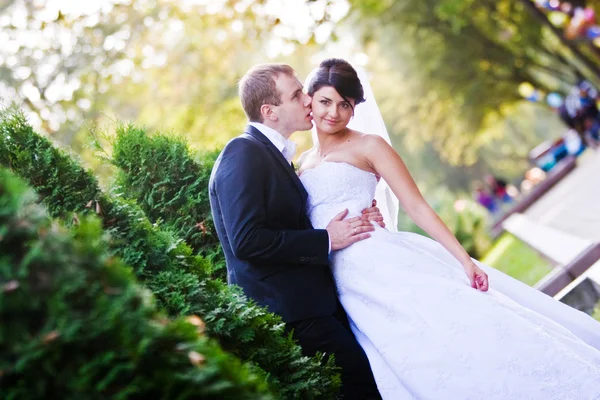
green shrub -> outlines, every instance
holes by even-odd
[[[73,399],[270,399],[263,379],[253,374],[238,360],[222,351],[216,343],[201,334],[202,322],[199,318],[190,319],[195,325],[181,319],[170,321],[156,311],[149,293],[137,285],[130,270],[118,259],[107,255],[98,219],[84,220],[70,234],[56,224],[51,223],[40,206],[32,203],[37,196],[4,169],[0,169],[0,327],[0,388],[3,399],[37,399],[50,398]]]
[[[145,130],[131,125],[119,124],[112,142],[113,147],[111,163],[117,167],[116,184],[118,189],[123,195],[135,200],[152,222],[160,221],[178,237],[183,239],[195,252],[210,260],[213,267],[212,275],[225,280],[226,274],[224,255],[215,230],[209,203],[208,186],[211,170],[219,152],[192,153],[184,137],[160,134],[150,136],[146,134]]]
[[[238,289],[228,286],[223,281],[210,279],[206,260],[193,254],[192,250],[180,239],[175,239],[172,234],[149,222],[142,211],[132,202],[102,192],[90,171],[86,171],[67,153],[54,147],[50,141],[35,133],[18,110],[13,108],[0,111],[0,164],[7,166],[33,186],[46,204],[51,215],[77,221],[80,214],[95,213],[101,217],[112,238],[108,252],[117,255],[133,268],[136,275],[154,294],[160,307],[173,316],[196,314],[205,321],[208,335],[219,340],[222,347],[245,361],[251,362],[267,372],[271,389],[281,398],[332,398],[339,387],[339,376],[332,360],[317,356],[312,358],[302,357],[300,348],[289,335],[283,333],[284,325],[280,318],[245,298]]]
[[[460,199],[456,200],[455,196],[444,190],[438,190],[435,194],[435,200],[430,203],[432,207],[438,214],[472,258],[480,259],[491,247],[492,243],[489,231],[489,225],[488,215],[485,209],[471,200]],[[400,220],[399,229],[417,233],[427,236],[427,233],[417,226],[408,216],[404,215]]]

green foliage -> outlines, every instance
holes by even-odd
[[[244,70],[265,59],[263,46],[269,41],[268,31],[279,21],[263,6],[264,0],[252,1],[230,0],[220,3],[176,1],[106,2],[100,7],[88,7],[82,12],[75,7],[61,7],[59,14],[51,2],[39,2],[34,7],[25,1],[1,1],[3,39],[15,46],[0,46],[0,80],[4,99],[23,101],[23,105],[36,119],[44,131],[73,147],[84,146],[85,122],[100,122],[113,115],[125,119],[135,118],[148,124],[188,132],[204,144],[221,145],[238,130],[245,120],[237,96],[236,84]],[[34,87],[38,98],[19,95],[28,87]],[[64,39],[57,42],[57,34]]]
[[[592,317],[599,321],[600,321],[600,303],[598,303],[595,308],[593,312]]]
[[[454,207],[453,209],[447,208],[443,209],[441,216],[446,222],[458,240],[472,257],[479,259],[488,251],[491,246],[491,240],[489,235],[488,222],[488,218],[486,210],[469,200],[460,200],[457,204],[461,204],[465,207],[459,211]]]
[[[112,142],[113,147],[111,162],[118,168],[116,182],[118,191],[137,202],[152,222],[162,221],[164,225],[178,237],[184,239],[194,252],[210,260],[214,270],[211,274],[225,279],[225,258],[213,224],[208,194],[208,184],[213,164],[219,153],[214,151],[194,155],[183,137],[160,134],[149,136],[144,130],[133,125],[117,125],[116,134]]]
[[[382,109],[388,107],[392,109],[385,119],[397,132],[406,135],[406,141],[412,143],[432,142],[442,157],[453,165],[473,165],[479,157],[477,150],[490,139],[488,130],[500,118],[513,113],[516,105],[523,101],[517,90],[519,84],[529,82],[543,91],[567,91],[580,72],[581,66],[555,36],[543,28],[543,24],[524,8],[523,1],[503,0],[411,0],[380,3],[352,0],[348,25],[361,35],[370,49],[370,58],[379,60],[374,65],[389,64],[385,70],[378,73],[385,85],[384,96],[378,95]]]
[[[509,233],[504,233],[495,242],[493,246],[481,261],[531,286],[535,284],[552,270],[551,264],[534,250],[514,236]]]
[[[77,214],[97,213],[112,236],[109,252],[120,257],[133,268],[136,275],[155,295],[159,306],[173,316],[196,314],[206,322],[207,334],[219,341],[222,347],[245,361],[252,362],[268,373],[269,386],[280,398],[332,398],[339,385],[339,376],[331,358],[326,361],[321,355],[312,358],[302,357],[300,348],[289,335],[283,333],[284,325],[280,318],[268,312],[243,296],[238,289],[228,286],[224,282],[210,278],[206,259],[193,255],[192,250],[182,241],[148,220],[141,209],[132,202],[102,193],[89,172],[84,170],[71,156],[53,146],[51,142],[35,133],[27,123],[21,112],[13,108],[0,112],[0,165],[7,166],[33,186],[47,205],[52,216],[65,216],[65,212],[70,211],[69,219],[78,220]],[[48,186],[48,180],[56,176],[53,186]]]
[[[149,293],[137,285],[130,269],[118,259],[107,255],[99,221],[85,219],[70,233],[49,220],[41,207],[33,202],[37,196],[5,169],[0,169],[0,320],[0,386],[4,399],[35,399],[50,398],[73,399],[167,399],[270,399],[263,379],[252,373],[238,360],[222,351],[217,344],[200,333],[203,322],[195,317],[195,326],[181,319],[169,321],[157,312]]]
[[[454,196],[447,192],[440,190],[436,195],[437,200],[431,203],[431,205],[472,258],[480,259],[491,247],[491,240],[488,228],[488,215],[485,209],[474,202],[470,200],[457,200]],[[413,222],[405,218],[400,220],[401,230],[410,231],[425,235],[428,235]]]

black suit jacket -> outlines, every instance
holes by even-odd
[[[306,214],[307,193],[290,165],[278,149],[260,131],[249,125],[243,134],[227,144],[215,163],[209,184],[210,201],[216,229],[226,257],[229,283],[241,286],[247,295],[261,305],[282,316],[285,322],[289,322],[333,314],[337,307],[337,300],[332,276],[328,266],[329,239],[326,230],[313,229]]]

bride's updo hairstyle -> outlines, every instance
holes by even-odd
[[[344,100],[349,102],[349,98],[355,99],[355,106],[365,101],[363,88],[361,84],[356,71],[348,62],[342,59],[332,58],[322,61],[313,77],[308,84],[307,93],[312,97],[314,93],[323,87],[329,86],[334,88]]]

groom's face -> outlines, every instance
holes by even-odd
[[[276,80],[276,87],[280,94],[281,98],[281,104],[274,107],[278,120],[279,125],[278,130],[283,134],[290,134],[297,131],[303,131],[312,129],[311,102],[311,98],[303,92],[303,88],[301,83],[295,76],[291,76],[284,74],[279,74]]]

